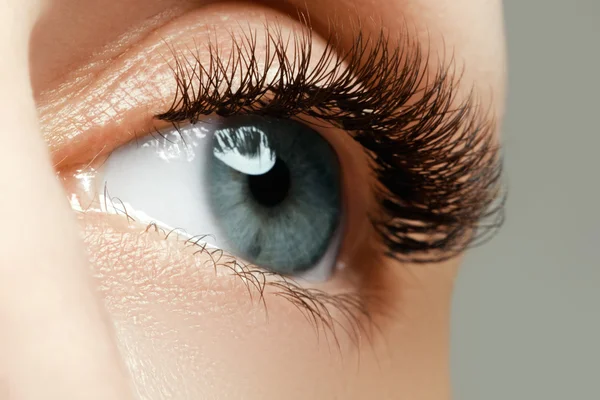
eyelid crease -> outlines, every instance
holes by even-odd
[[[325,49],[319,56],[312,53],[313,32],[308,24],[299,33],[285,38],[276,25],[266,23],[265,30],[266,58],[260,61],[255,54],[259,41],[256,31],[245,32],[241,37],[231,34],[233,51],[227,56],[222,55],[217,44],[208,43],[209,64],[202,64],[200,55],[189,49],[192,58],[172,47],[175,63],[172,67],[177,86],[177,91],[170,108],[156,116],[157,120],[171,123],[176,127],[184,123],[195,123],[204,116],[214,114],[225,117],[242,114],[255,114],[280,118],[307,117],[344,129],[365,149],[377,180],[374,189],[381,209],[371,216],[372,224],[386,246],[388,256],[404,262],[439,262],[456,256],[466,248],[490,238],[503,222],[505,193],[501,182],[502,160],[494,132],[497,124],[493,115],[483,109],[473,90],[463,101],[457,95],[461,75],[457,70],[454,59],[435,68],[428,54],[408,35],[403,39],[394,40],[383,32],[374,38],[364,36],[358,29],[353,45],[340,53],[336,33],[329,35]]]

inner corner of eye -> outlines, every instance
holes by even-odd
[[[124,213],[141,223],[155,223],[166,231],[176,229],[191,238],[206,235],[205,242],[227,251],[248,263],[276,273],[312,280],[326,280],[333,272],[343,235],[344,217],[340,161],[332,145],[320,134],[307,125],[294,120],[247,115],[206,120],[176,128],[168,129],[117,149],[106,160],[96,186],[104,213]]]

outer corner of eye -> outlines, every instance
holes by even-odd
[[[326,281],[333,273],[344,232],[344,204],[340,163],[336,151],[324,137],[306,125],[297,121],[249,115],[225,118],[214,118],[176,129],[161,131],[161,135],[126,145],[114,151],[105,162],[96,186],[127,206],[127,212],[141,222],[153,221],[165,228],[180,228],[190,236],[210,235],[216,238],[215,245],[248,263],[275,273],[311,281]]]

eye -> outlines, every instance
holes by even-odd
[[[173,128],[119,148],[109,156],[104,165],[100,188],[138,220],[156,223],[166,229],[180,228],[190,236],[209,235],[217,239],[210,243],[241,257],[247,262],[280,274],[296,276],[311,280],[325,280],[333,271],[340,242],[343,209],[340,166],[336,152],[325,138],[307,125],[294,120],[247,115],[228,118],[214,118],[179,128]]]

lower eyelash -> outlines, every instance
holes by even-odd
[[[214,269],[226,270],[233,276],[237,277],[244,285],[252,302],[262,305],[268,318],[268,309],[266,296],[273,296],[287,300],[298,310],[314,330],[318,338],[324,338],[329,345],[333,345],[342,354],[341,334],[345,335],[358,350],[364,344],[371,344],[379,330],[375,317],[372,305],[377,296],[365,296],[365,294],[351,291],[334,294],[319,289],[303,287],[294,279],[244,263],[232,256],[224,254],[223,250],[209,248],[202,242],[205,237],[211,235],[198,235],[183,241],[183,246],[195,248],[194,255],[208,255],[210,259],[210,267]],[[146,233],[151,232],[162,234],[166,240],[178,234],[178,229],[165,232],[154,223],[150,223],[145,230]]]
[[[304,287],[294,279],[244,263],[220,249],[208,246],[203,240],[214,235],[209,234],[183,238],[180,236],[187,236],[184,230],[178,228],[166,230],[153,221],[139,234],[158,234],[165,240],[176,240],[185,248],[192,250],[194,256],[208,256],[210,262],[204,266],[219,271],[225,271],[240,280],[246,288],[251,302],[262,306],[268,319],[268,296],[274,296],[289,301],[313,329],[318,339],[322,339],[342,355],[342,338],[346,338],[359,350],[363,344],[371,345],[380,331],[377,320],[380,316],[384,317],[383,308],[379,306],[379,295],[375,293],[368,294],[355,289],[349,290],[339,293],[329,293],[320,289]],[[138,222],[122,201],[109,195],[109,190],[105,186],[103,203],[104,210],[125,218],[128,224]],[[80,210],[84,213],[97,207],[90,204],[89,210]]]

